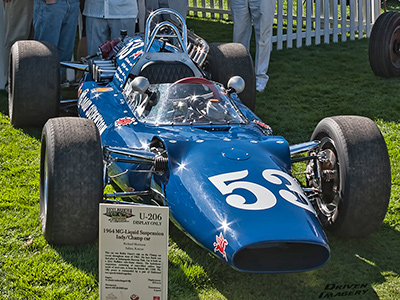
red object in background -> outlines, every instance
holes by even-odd
[[[110,41],[107,41],[99,47],[103,58],[105,59],[109,57],[113,49],[120,41],[120,39],[114,39]]]

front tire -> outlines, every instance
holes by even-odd
[[[385,141],[379,129],[373,121],[365,117],[353,116],[337,116],[323,119],[316,127],[310,140],[319,140],[321,144],[316,154],[322,154],[323,159],[319,161],[321,176],[321,182],[317,185],[323,192],[316,201],[316,211],[323,225],[330,231],[339,236],[350,237],[359,237],[366,236],[378,230],[386,214],[390,196],[391,180],[390,162]]]
[[[98,235],[98,210],[99,204],[102,199],[103,187],[103,166],[101,142],[97,128],[91,120],[71,117],[50,119],[44,126],[42,134],[40,173],[40,208],[42,232],[48,242],[55,245],[76,245],[94,242]]]
[[[16,127],[42,127],[47,120],[58,115],[60,99],[60,64],[58,56],[58,50],[53,43],[33,41],[17,41],[12,47],[10,51],[9,82],[9,115],[11,124]]]

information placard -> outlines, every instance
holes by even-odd
[[[107,204],[102,203],[99,210],[100,216],[99,225],[99,292],[101,300],[142,300],[146,299],[155,300],[167,300],[168,276],[168,238],[169,212],[168,207],[145,206],[137,205]]]

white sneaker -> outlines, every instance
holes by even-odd
[[[256,83],[256,89],[258,92],[262,92],[264,91],[266,87],[266,83]]]
[[[267,76],[266,80],[265,78],[260,79],[262,78],[257,78],[256,81],[256,90],[259,92],[263,92],[265,89],[269,79],[268,75],[265,76]]]

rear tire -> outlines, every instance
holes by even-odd
[[[11,124],[16,127],[42,127],[47,120],[58,115],[60,99],[60,64],[58,56],[58,50],[53,43],[33,41],[17,41],[12,47],[10,51],[9,82],[9,115]]]
[[[375,74],[375,75],[383,77],[396,77],[400,76],[400,13],[396,12],[385,12],[379,16],[374,25],[371,32],[369,46],[369,59],[371,68]]]
[[[244,91],[238,95],[244,105],[245,104],[250,110],[254,111],[256,102],[256,80],[253,61],[247,49],[241,43],[211,43],[209,46],[209,53],[207,57],[206,71],[210,73],[212,80],[220,83],[226,86],[230,78],[234,76],[241,76],[244,80],[246,85]]]
[[[390,198],[391,180],[390,162],[385,141],[379,129],[373,121],[365,117],[353,116],[337,116],[323,119],[316,127],[310,140],[317,140],[321,141],[319,152],[323,151],[328,159],[324,163],[320,162],[321,170],[324,174],[320,186],[322,190],[322,197],[317,202],[317,213],[323,225],[330,231],[339,236],[352,237],[359,237],[366,236],[378,230],[385,216]]]
[[[91,120],[71,117],[50,119],[44,126],[42,136],[40,172],[40,207],[42,231],[45,238],[49,243],[57,245],[76,245],[94,242],[98,237],[99,204],[102,199],[103,189],[103,166],[101,142],[97,128]]]

